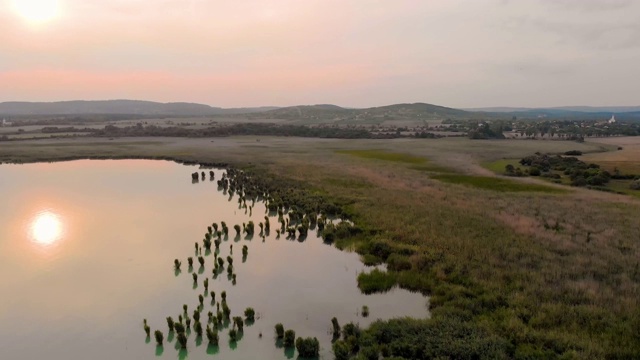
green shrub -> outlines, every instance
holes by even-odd
[[[238,334],[236,329],[235,328],[231,328],[228,333],[230,341],[234,342],[237,341]]]
[[[295,344],[296,335],[294,330],[288,329],[290,330],[286,330],[284,334],[284,341],[283,343],[285,347],[293,347]]]
[[[351,356],[351,352],[349,347],[346,343],[345,341],[339,340],[335,342],[334,342],[332,346],[332,348],[334,355],[335,360],[349,360]]]
[[[338,338],[340,336],[341,328],[336,317],[334,317],[331,319],[333,330],[333,336],[334,338]]]
[[[207,326],[206,331],[206,335],[209,343],[213,345],[218,345],[219,341],[219,339],[218,332],[214,330],[209,326]]]
[[[254,321],[255,316],[255,312],[253,308],[249,307],[245,309],[244,314],[248,321]]]
[[[177,340],[180,345],[180,346],[182,349],[186,349],[187,347],[187,338],[185,333],[184,332],[180,332],[179,334],[178,332]]]
[[[319,357],[319,342],[317,338],[309,338],[302,339],[304,338],[298,338],[295,343],[298,352],[300,356],[309,358],[314,357]]]
[[[283,325],[280,323],[279,323],[275,325],[275,329],[277,338],[281,339],[284,337],[284,333],[285,333]]]
[[[392,273],[386,272],[376,269],[375,269],[369,273],[360,273],[357,279],[359,288],[363,293],[368,294],[379,292],[385,292],[391,290],[396,283],[396,275]]]
[[[411,270],[412,265],[408,258],[398,254],[393,253],[387,259],[388,269],[394,271],[402,271]]]
[[[163,334],[160,330],[156,330],[154,333],[155,339],[158,346],[162,346],[163,344],[163,338],[164,340]]]
[[[174,330],[174,322],[172,318],[173,317],[167,317],[166,320],[168,325],[169,331],[170,332]]]

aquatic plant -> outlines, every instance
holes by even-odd
[[[178,259],[175,259],[174,262],[174,266],[175,270],[180,271],[181,263]]]
[[[255,226],[253,222],[254,221],[249,221],[246,226],[246,231],[248,235],[253,235],[255,231]]]
[[[187,347],[187,338],[184,332],[180,332],[179,334],[178,332],[177,340],[180,345],[180,346],[182,349],[186,349]]]
[[[222,310],[226,320],[230,318],[230,309],[225,301],[224,303],[223,301],[222,308],[223,308]]]
[[[147,323],[145,318],[144,323],[144,330],[146,334],[147,337],[151,336],[150,335],[150,328]]]
[[[239,236],[241,232],[241,228],[240,225],[236,224],[235,226],[234,224],[234,230],[236,231],[236,235]]]
[[[217,223],[213,223],[212,225],[215,233],[216,232],[218,231],[218,225]]]
[[[218,332],[214,330],[209,326],[207,326],[206,331],[206,335],[209,343],[213,345],[218,345],[219,341],[219,339]]]
[[[243,245],[242,251],[243,255],[243,256],[247,256],[248,252],[248,248],[247,245]]]
[[[235,328],[231,328],[228,333],[230,341],[234,342],[237,341],[237,331]]]
[[[285,331],[283,325],[280,323],[276,324],[275,327],[276,336],[278,339],[282,339],[284,337],[284,333]]]
[[[224,260],[222,258],[218,258],[218,261],[217,259],[219,267],[223,267],[224,265]]]
[[[228,235],[229,230],[226,223],[223,220],[221,223],[222,231],[225,234],[223,235]]]
[[[293,347],[295,344],[296,335],[294,330],[290,329],[289,329],[285,331],[284,336],[284,341],[283,343],[285,347]]]
[[[189,267],[192,267],[193,265],[193,259],[192,257],[188,257],[188,263]]]
[[[202,338],[203,330],[201,323],[199,321],[195,321],[194,326],[194,331],[195,331],[197,336]]]
[[[188,317],[185,318],[186,329],[189,329],[191,326],[191,319]]]
[[[212,299],[212,303],[215,302],[215,298],[216,294],[215,291],[211,291],[210,294],[210,295]]]
[[[232,274],[232,282],[234,286],[236,283],[236,279],[237,281],[236,276],[236,274]]]
[[[207,227],[208,233],[208,234],[212,234],[212,227],[210,226]]]
[[[243,332],[244,321],[241,316],[240,318],[239,316],[233,318],[234,324],[236,326],[237,326],[239,332]]]
[[[339,340],[335,342],[334,342],[332,346],[332,348],[334,355],[334,359],[337,360],[349,360],[351,357],[351,350],[350,348],[345,341]]]
[[[318,357],[319,355],[319,342],[317,338],[313,338],[307,337],[309,338],[298,338],[295,343],[296,348],[300,356],[305,358]]]
[[[221,296],[222,300],[225,301],[226,301],[226,297],[227,297],[226,291],[222,291]]]
[[[363,305],[361,313],[363,317],[368,317],[369,315],[369,310],[368,306],[364,305]]]
[[[194,284],[197,283],[198,277],[197,273],[193,272],[195,273],[192,273],[192,277],[193,277]]]
[[[200,265],[200,266],[204,266],[205,262],[205,261],[204,257],[200,256],[198,257],[198,261]]]
[[[167,317],[166,319],[169,331],[170,332],[172,332],[174,329],[174,319],[173,321],[172,317]]]
[[[158,346],[162,346],[163,344],[164,337],[163,334],[160,330],[156,330],[154,333],[154,335],[156,342]]]
[[[194,310],[193,316],[193,320],[194,318],[195,322],[199,322],[200,318],[200,312],[199,314],[198,310]]]
[[[215,241],[214,239],[215,248],[218,249],[219,249],[220,245],[221,245],[221,241],[220,239],[216,239]]]
[[[244,314],[247,319],[247,321],[254,321],[255,315],[255,311],[253,308],[249,307],[245,309]]]
[[[178,322],[174,324],[174,328],[176,333],[181,334],[179,333],[184,333],[186,329],[185,330],[185,326],[182,323]]]
[[[340,337],[341,329],[341,328],[336,317],[334,317],[331,319],[333,330],[333,335],[334,339]]]
[[[233,258],[231,256],[227,256],[227,262],[231,265],[233,265]]]
[[[208,291],[208,287],[209,283],[208,278],[205,278],[203,283],[205,290],[205,292]],[[200,301],[201,303],[202,305],[202,301]]]

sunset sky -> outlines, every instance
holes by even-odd
[[[118,99],[197,102],[222,107],[331,103],[344,106],[363,107],[405,102],[425,102],[454,107],[597,105],[640,105],[640,0],[307,0],[56,0],[0,0],[0,101],[40,101]]]

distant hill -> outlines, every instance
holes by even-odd
[[[557,113],[565,112],[569,112],[573,113],[577,112],[584,113],[628,113],[640,111],[640,106],[604,106],[600,107],[588,106],[565,106],[561,107],[535,108],[513,107],[494,107],[474,108],[464,109],[470,111],[484,112],[501,113],[526,112],[544,112],[548,113],[559,112]]]
[[[170,103],[161,103],[148,101],[126,100],[106,100],[104,101],[78,101],[48,102],[8,102],[0,103],[0,115],[26,116],[31,115],[78,115],[101,114],[124,115],[156,116],[199,116],[248,113],[275,109],[273,107],[226,109],[201,104],[180,102]]]
[[[484,118],[495,117],[491,114],[472,112],[424,103],[414,103],[412,104],[397,104],[385,106],[360,109],[344,108],[334,105],[312,105],[285,107],[261,113],[256,113],[251,117],[260,117],[270,119],[288,120],[303,124],[326,123],[349,124],[381,124],[387,122],[404,122],[419,123],[432,120]]]

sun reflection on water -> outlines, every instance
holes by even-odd
[[[63,222],[57,214],[49,210],[45,210],[38,213],[33,219],[30,224],[30,237],[35,243],[46,246],[52,245],[61,240],[64,232]]]

